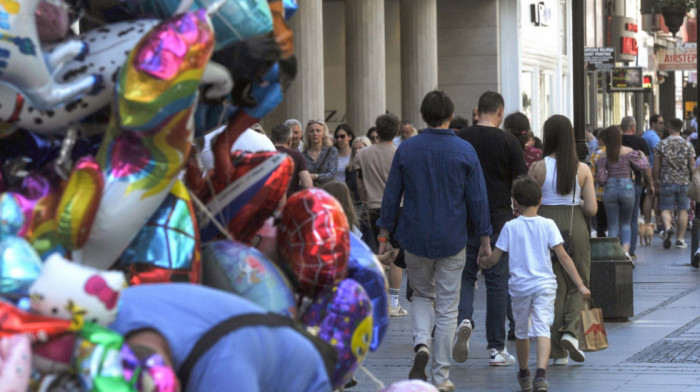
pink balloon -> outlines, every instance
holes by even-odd
[[[22,392],[27,390],[31,371],[31,355],[30,340],[28,336],[23,334],[13,335],[14,336],[0,338],[0,390],[4,392]]]
[[[405,380],[394,383],[378,392],[439,392],[433,385],[428,383],[421,380]]]
[[[70,22],[68,12],[68,7],[63,0],[50,0],[52,1],[43,0],[38,6],[35,12],[36,18],[36,25],[40,40],[45,42],[52,41],[57,41],[64,38],[68,32]]]

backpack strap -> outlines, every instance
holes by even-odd
[[[253,327],[260,326],[274,328],[284,327],[291,328],[306,338],[312,343],[319,353],[323,360],[329,380],[330,380],[337,362],[337,352],[331,345],[320,338],[309,333],[305,328],[288,317],[276,314],[268,313],[249,313],[234,316],[221,322],[210,329],[200,337],[193,347],[185,360],[180,367],[178,374],[183,390],[186,390],[190,375],[192,370],[201,356],[203,355],[223,337],[236,330],[246,327]]]

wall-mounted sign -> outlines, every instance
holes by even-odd
[[[552,16],[552,6],[548,5],[546,1],[540,1],[530,5],[531,22],[536,26],[549,26],[551,22]]]
[[[625,62],[629,62],[634,61],[638,53],[638,45],[636,35],[639,28],[636,19],[619,16],[608,16],[606,23],[605,42],[606,46],[615,48],[616,56],[616,61]]]
[[[614,68],[615,58],[615,48],[611,47],[586,47],[584,50],[584,59],[587,69],[590,70],[610,71]]]
[[[611,72],[611,78],[610,91],[643,91],[643,71],[641,67],[619,67],[613,69]]]
[[[690,70],[697,70],[697,49],[689,46],[684,48],[662,48],[658,50],[656,57],[658,70],[661,71]]]

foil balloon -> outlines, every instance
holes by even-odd
[[[370,347],[370,351],[376,351],[383,339],[388,329],[390,316],[388,312],[387,283],[383,268],[374,254],[366,244],[354,233],[350,231],[350,254],[348,264],[348,278],[355,280],[362,285],[372,302],[373,324],[373,328],[372,341]]]
[[[265,0],[226,0],[222,7],[212,15],[212,19],[216,38],[216,51],[232,43],[269,32],[273,29],[271,12]],[[181,4],[181,0],[130,0],[125,4],[131,11],[133,17],[155,17],[166,19],[176,14]],[[209,7],[218,0],[194,0],[190,10]]]
[[[221,182],[216,176],[212,180],[215,196],[207,201],[207,207],[211,212],[212,216],[222,219],[235,239],[245,243],[250,243],[255,234],[278,207],[285,194],[294,169],[293,160],[287,155],[274,152],[261,152],[251,153],[238,151],[229,154],[228,165],[233,167]],[[201,220],[201,236],[203,241],[207,241],[215,237],[219,232],[209,216],[203,216]]]
[[[286,20],[288,21],[295,15],[298,10],[298,5],[297,0],[282,0],[284,5],[285,17]]]
[[[289,283],[281,271],[258,250],[234,241],[224,240],[205,244],[203,251],[204,268],[203,277],[203,285],[234,293],[255,303],[270,312],[296,318],[296,312],[295,299]]]
[[[378,392],[438,392],[438,389],[433,385],[424,381],[420,380],[406,380],[402,381],[396,382]]]
[[[20,294],[27,295],[29,287],[38,277],[41,271],[42,267],[41,259],[37,253],[25,239],[15,236],[6,236],[0,240],[0,294]]]
[[[0,196],[0,239],[10,235],[17,235],[24,224],[24,216],[21,208],[14,194],[10,193],[2,193]]]
[[[136,388],[125,379],[121,358],[121,352],[124,341],[123,337],[116,332],[102,326],[88,322],[81,329],[75,343],[73,351],[73,365],[79,375],[82,384],[83,390],[99,392],[137,392]]]
[[[31,349],[29,336],[22,334],[6,337],[0,337],[0,390],[10,392],[20,392],[27,391],[32,370],[31,363]]]
[[[130,284],[157,283],[180,281],[199,283],[201,275],[201,264],[200,243],[193,205],[187,190],[182,182],[177,181],[169,194],[160,206],[149,219],[119,258],[115,268],[124,271]]]
[[[281,222],[278,229],[278,250],[282,259],[289,263],[299,284],[299,293],[306,295],[314,295],[327,286],[338,282],[346,277],[350,244],[348,222],[341,206],[335,198],[323,190],[315,188],[300,191],[289,198],[283,210]]]
[[[70,327],[70,321],[52,317],[43,316],[23,311],[12,305],[0,300],[0,337],[6,337],[21,334],[27,334],[33,342],[45,342],[68,331]]]
[[[82,247],[87,240],[102,194],[104,182],[99,165],[93,157],[89,156],[81,159],[77,162],[68,180],[57,208],[56,221],[58,239],[65,248],[72,250]]]
[[[127,285],[123,273],[115,271],[99,271],[93,268],[69,262],[57,254],[53,254],[46,261],[40,275],[30,287],[31,309],[38,314],[71,320],[71,325],[74,330],[82,328],[86,321],[107,325],[113,321],[117,313],[121,290]]]
[[[52,74],[70,60],[81,59],[89,50],[89,45],[83,41],[72,40],[61,43],[50,52],[44,52],[39,41],[35,14],[41,0],[3,0],[2,21],[0,29],[4,39],[0,40],[0,56],[3,60],[0,80],[15,89],[39,109],[47,110],[69,101],[80,95],[99,91],[102,87],[102,78],[98,75],[84,75],[67,82],[57,82]]]
[[[154,353],[142,358],[133,353],[129,346],[124,344],[120,352],[121,361],[125,380],[132,384],[140,391],[167,392],[175,392],[179,390],[177,378],[171,367],[167,365],[161,355]]]
[[[89,75],[98,75],[102,81],[104,88],[89,95],[77,96],[69,100],[63,105],[43,110],[7,85],[0,84],[0,119],[41,134],[53,134],[64,132],[69,126],[83,127],[80,121],[109,106],[114,96],[114,88],[119,72],[130,52],[144,35],[148,33],[160,21],[142,19],[105,25],[82,34],[77,39],[88,44],[90,49],[84,56],[84,59],[74,59],[67,62],[56,73],[55,79],[71,82]]]
[[[318,332],[318,336],[333,346],[338,353],[338,360],[331,381],[335,389],[344,385],[351,379],[354,370],[361,364],[367,354],[372,337],[372,307],[370,299],[360,284],[351,279],[344,279],[339,283],[327,286],[318,296],[312,304],[301,317],[301,321],[310,329]]]
[[[52,338],[46,342],[36,343],[32,346],[32,367],[42,373],[56,373],[69,370],[72,357],[72,353],[76,335],[73,331]]]
[[[97,155],[105,180],[105,190],[88,241],[79,251],[73,253],[73,259],[101,269],[110,268],[133,239],[150,215],[159,207],[168,195],[188,156],[193,135],[192,118],[196,104],[199,82],[213,49],[214,41],[213,31],[205,9],[184,14],[160,24],[135,47],[118,76],[116,105],[105,138]]]
[[[69,9],[68,5],[62,0],[44,0],[39,3],[35,13],[36,17],[36,24],[39,38],[42,42],[51,41],[56,41],[64,38],[68,32],[70,20],[68,13]]]

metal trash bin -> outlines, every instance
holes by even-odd
[[[591,250],[591,264],[590,287],[593,301],[597,307],[602,308],[603,316],[606,321],[628,321],[628,318],[634,316],[633,305],[633,262],[627,259],[617,237],[604,237],[600,238],[590,238]]]

